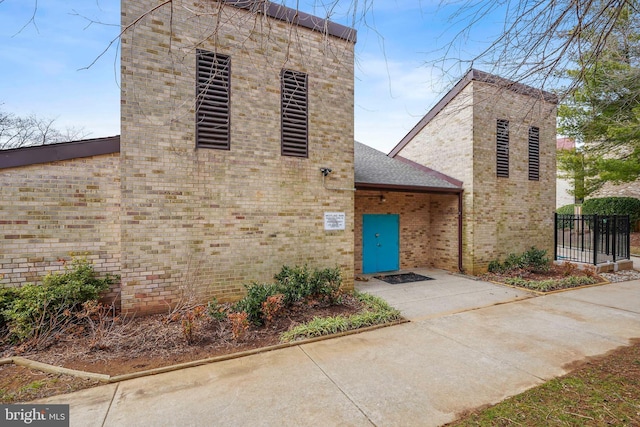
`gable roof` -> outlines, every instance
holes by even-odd
[[[383,189],[401,191],[434,192],[442,192],[457,193],[462,192],[462,182],[399,156],[395,158],[390,157],[380,151],[355,141],[354,146],[354,157],[355,183],[356,189]]]
[[[557,96],[549,92],[538,89],[478,70],[472,69],[438,102],[390,152],[389,156],[394,157],[453,99],[472,81],[479,81],[499,86],[517,93],[527,95],[547,102],[554,103],[558,102]]]

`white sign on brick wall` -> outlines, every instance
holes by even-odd
[[[344,212],[324,212],[324,230],[345,230],[345,224],[346,216]]]

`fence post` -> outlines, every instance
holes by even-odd
[[[594,223],[593,230],[593,237],[592,235],[593,243],[593,265],[597,265],[598,242],[599,230],[599,222],[598,215],[594,213],[593,219]]]
[[[554,225],[555,223],[554,232],[554,260],[557,260],[558,250],[558,215],[556,211],[554,214]]]
[[[631,219],[630,215],[627,215],[626,218],[627,221],[626,226],[626,245],[625,252],[626,258],[624,259],[628,259],[631,260],[630,245],[631,225]]]
[[[617,244],[616,239],[618,231],[618,216],[614,214],[613,219],[613,224],[612,243],[612,247],[613,245],[612,251],[613,261],[615,264],[616,260],[616,250]]]

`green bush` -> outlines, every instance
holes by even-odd
[[[233,306],[232,311],[237,312],[243,312],[247,313],[249,322],[258,325],[262,325],[264,314],[262,308],[262,304],[266,301],[268,297],[280,293],[280,287],[275,284],[267,284],[253,283],[245,286],[247,292],[246,296],[239,301]]]
[[[12,305],[17,295],[17,288],[0,288],[0,328],[5,328],[7,321],[3,313],[7,309]]]
[[[585,200],[583,204],[583,214],[614,215],[629,215],[630,217],[631,224],[634,225],[640,220],[640,199],[628,197],[606,197],[604,198],[597,198]]]
[[[563,215],[573,215],[575,211],[575,204],[569,204],[561,207],[556,210],[556,213]]]
[[[84,302],[98,299],[100,293],[108,289],[111,284],[115,281],[115,277],[109,275],[104,278],[97,278],[92,265],[85,259],[75,259],[70,266],[66,266],[64,272],[46,275],[41,285],[28,284],[16,289],[13,298],[1,312],[8,325],[11,338],[16,341],[22,341],[55,330],[57,326],[63,324],[71,312],[81,308]]]
[[[251,323],[261,325],[264,320],[263,304],[268,297],[280,294],[284,294],[284,305],[289,306],[297,302],[310,298],[319,298],[326,302],[335,303],[339,298],[341,282],[341,274],[339,268],[331,268],[310,270],[307,266],[297,266],[293,267],[283,266],[280,272],[273,276],[277,283],[271,284],[261,284],[255,283],[244,286],[248,294],[233,306],[233,310],[237,312],[246,312]]]
[[[538,272],[550,270],[551,259],[546,256],[546,250],[533,248],[532,247],[525,252],[521,254],[510,253],[503,263],[498,260],[492,260],[489,264],[488,271],[492,273],[503,273],[518,269],[523,269]]]
[[[281,293],[285,294],[285,304],[291,304],[313,296],[321,298],[330,302],[334,301],[339,292],[341,284],[341,274],[339,268],[314,269],[312,272],[306,265],[302,267],[298,266],[292,267],[284,266],[280,272],[273,277],[280,287]]]

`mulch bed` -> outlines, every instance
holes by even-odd
[[[251,326],[241,337],[234,339],[232,332],[232,326],[229,320],[216,320],[206,315],[196,318],[191,341],[187,341],[181,320],[175,315],[158,315],[124,318],[115,323],[95,321],[94,326],[102,324],[95,333],[91,327],[73,329],[39,348],[26,345],[13,346],[6,343],[0,347],[0,357],[20,356],[33,360],[76,370],[112,375],[124,374],[271,346],[280,343],[280,334],[294,326],[310,321],[315,317],[324,317],[340,315],[348,316],[361,310],[361,303],[351,295],[344,295],[340,305],[327,305],[314,302],[297,304],[274,317],[272,321],[262,326]],[[62,375],[42,373],[11,364],[0,365],[0,403],[10,403],[21,402],[95,386],[98,382]]]

